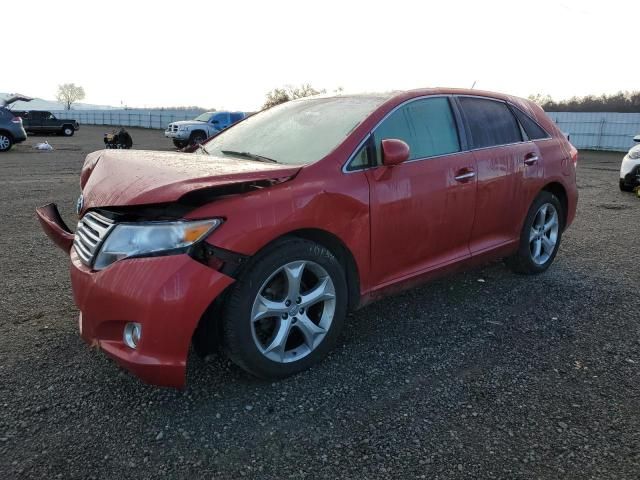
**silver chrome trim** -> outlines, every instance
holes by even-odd
[[[104,241],[116,224],[111,220],[95,212],[89,212],[79,220],[73,243],[74,248],[80,259],[86,266],[92,267],[95,259]]]
[[[476,175],[476,173],[472,171],[473,172],[469,172],[455,176],[454,179],[457,181],[462,181],[470,179],[475,177]]]

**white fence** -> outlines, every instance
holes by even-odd
[[[633,136],[640,134],[640,113],[624,113],[602,112],[598,113],[582,112],[547,112],[563,132],[570,134],[570,142],[579,149],[587,149],[621,151],[625,151],[634,145]]]
[[[634,144],[633,137],[640,133],[640,113],[613,113],[609,112],[597,113],[575,112],[549,112],[548,114],[563,132],[570,134],[571,142],[578,148],[603,150],[626,151]],[[129,109],[127,110],[86,110],[56,111],[52,113],[61,118],[68,117],[75,118],[80,124],[95,125],[130,126],[159,129],[165,129],[168,124],[174,121],[193,119],[202,112],[198,111],[176,110],[161,110]]]
[[[57,118],[72,118],[76,120],[81,124],[90,125],[99,125],[126,126],[159,129],[166,129],[167,125],[172,122],[182,120],[190,120],[200,115],[203,111],[177,110],[161,110],[129,109],[125,110],[114,109],[112,110],[91,110],[51,111]]]

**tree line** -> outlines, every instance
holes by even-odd
[[[540,94],[530,95],[528,98],[542,107],[545,111],[562,112],[608,112],[631,113],[640,113],[640,91],[621,91],[615,94],[589,95],[580,97],[576,96],[566,100],[556,101],[551,96],[544,94]]]

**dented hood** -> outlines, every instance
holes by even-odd
[[[302,167],[267,163],[228,156],[218,157],[206,155],[136,150],[103,150],[88,154],[81,175],[81,186],[83,190],[84,204],[83,211],[96,207],[136,205],[165,203],[179,200],[183,195],[202,189],[262,180],[285,180],[295,175]]]

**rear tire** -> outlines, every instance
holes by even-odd
[[[565,220],[565,213],[558,198],[550,192],[542,191],[536,198],[530,207],[521,232],[520,243],[517,253],[506,260],[507,265],[516,273],[525,274],[538,274],[547,270],[552,263],[557,253],[560,243]]]
[[[1,132],[0,133],[0,152],[6,152],[10,150],[13,144],[13,140],[11,136],[8,134]]]
[[[64,126],[62,130],[62,135],[65,136],[69,137],[74,135],[75,129],[71,126]]]
[[[620,179],[619,182],[619,187],[621,191],[626,192],[632,192],[634,189],[634,187],[625,183],[623,179]]]
[[[306,369],[323,358],[335,344],[342,328],[347,311],[347,286],[344,272],[338,259],[326,248],[310,241],[299,239],[289,239],[276,243],[255,257],[245,269],[240,279],[232,288],[222,309],[223,347],[228,357],[247,372],[264,379],[276,379],[290,376]]]

